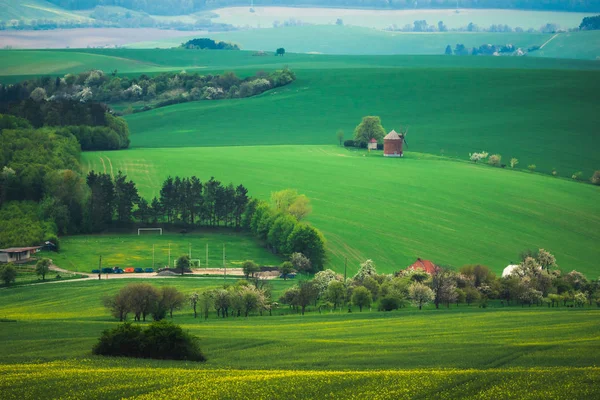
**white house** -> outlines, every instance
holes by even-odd
[[[4,249],[0,249],[0,262],[8,263],[9,262],[18,262],[25,261],[31,258],[31,256],[38,252],[42,248],[39,246],[34,247],[10,248]]]

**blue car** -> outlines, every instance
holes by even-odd
[[[134,271],[136,273],[143,273],[144,271],[143,269],[138,267],[139,268],[135,268]]]
[[[152,273],[154,272],[153,268],[147,268],[143,271],[147,273]]]
[[[113,269],[111,268],[102,268],[102,273],[105,274],[109,274],[113,273]]]
[[[115,274],[123,274],[124,272],[124,270],[120,268],[115,268],[114,271]]]
[[[98,269],[93,269],[92,272],[94,274],[99,274],[101,271]]]

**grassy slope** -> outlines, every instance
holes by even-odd
[[[242,182],[254,197],[268,198],[270,192],[292,187],[309,196],[315,205],[310,221],[325,233],[328,240],[330,267],[343,272],[344,256],[349,258],[349,273],[353,273],[364,259],[373,257],[381,271],[390,272],[406,267],[418,256],[457,266],[470,263],[484,263],[499,272],[525,248],[547,248],[556,254],[559,264],[567,270],[576,269],[593,276],[599,272],[594,262],[599,257],[598,248],[600,216],[599,188],[544,176],[443,160],[410,153],[403,159],[385,159],[378,153],[364,158],[365,152],[351,152],[332,146],[270,146],[255,147],[140,149],[117,152],[84,153],[82,161],[87,167],[103,171],[103,165],[112,165],[114,174],[119,168],[137,183],[142,195],[150,197],[158,194],[160,184],[169,174],[184,176],[195,174],[203,180],[213,176],[224,182]]]
[[[564,33],[559,35],[551,41],[542,49],[531,54],[538,57],[570,58],[575,59],[579,59],[600,60],[600,31],[587,31],[585,32],[574,32]]]
[[[482,390],[481,398],[500,398],[508,393],[517,398],[546,398],[551,394],[558,397],[597,398],[599,373],[598,366],[599,338],[597,323],[598,311],[594,309],[498,308],[483,310],[473,307],[418,311],[412,308],[390,313],[366,312],[277,316],[221,320],[212,315],[208,321],[194,320],[189,308],[175,313],[174,321],[201,338],[201,346],[208,359],[206,364],[92,358],[89,351],[102,330],[115,325],[101,305],[100,297],[114,293],[127,281],[108,280],[51,284],[0,290],[0,317],[19,320],[15,323],[2,323],[0,334],[4,349],[0,367],[0,387],[5,398],[46,398],[49,394],[66,396],[70,394],[92,398],[114,397],[117,389],[119,398],[148,393],[148,398],[193,397],[192,393],[201,393],[209,398],[242,398],[264,393],[266,398],[279,397],[282,393],[304,397],[347,397],[361,393],[363,398],[405,398],[416,393],[424,397],[471,398]],[[173,278],[151,281],[156,285],[176,286],[186,293],[199,289],[221,286],[222,279]],[[274,282],[274,296],[278,297],[289,282]],[[218,375],[225,378],[226,385],[218,385]],[[106,376],[111,376],[111,385],[106,385]]]
[[[469,152],[485,150],[503,155],[506,164],[513,157],[517,157],[523,166],[535,163],[541,171],[549,172],[554,167],[564,176],[570,176],[576,171],[583,171],[587,178],[600,166],[596,150],[600,142],[597,127],[600,121],[595,111],[600,98],[600,80],[597,72],[499,70],[492,73],[484,69],[420,69],[391,68],[378,70],[375,75],[371,69],[335,69],[299,71],[297,82],[251,99],[187,103],[126,117],[132,132],[132,147],[165,147],[285,144],[335,144],[335,131],[342,129],[348,139],[363,115],[379,115],[387,131],[400,126],[410,126],[408,141],[410,150],[466,158]]]
[[[0,0],[0,20],[8,21],[13,19],[28,20],[37,19],[60,20],[80,20],[87,19],[77,14],[61,8],[44,0]]]
[[[155,245],[155,268],[161,267],[168,264],[169,246],[171,246],[171,263],[181,255],[187,255],[191,243],[193,259],[201,259],[202,267],[205,267],[206,251],[206,245],[209,245],[209,267],[222,267],[222,261],[223,243],[226,247],[227,263],[228,267],[239,268],[244,260],[252,260],[263,265],[278,265],[281,260],[256,244],[252,237],[239,234],[234,234],[207,232],[203,234],[196,233],[182,234],[165,234],[161,236],[156,233],[145,233],[141,236],[125,235],[102,235],[66,237],[61,239],[62,252],[50,256],[56,264],[65,269],[88,272],[98,266],[98,257],[102,254],[103,266],[138,267],[152,267],[152,250]]]

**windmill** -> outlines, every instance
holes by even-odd
[[[402,139],[402,140],[406,146],[407,147],[408,147],[407,140],[406,142],[406,138],[408,131],[408,125],[404,131],[401,130],[401,134],[400,135]]]

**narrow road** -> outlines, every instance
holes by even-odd
[[[553,36],[540,46],[540,50],[544,48],[547,44],[559,35],[559,33],[554,34]]]

